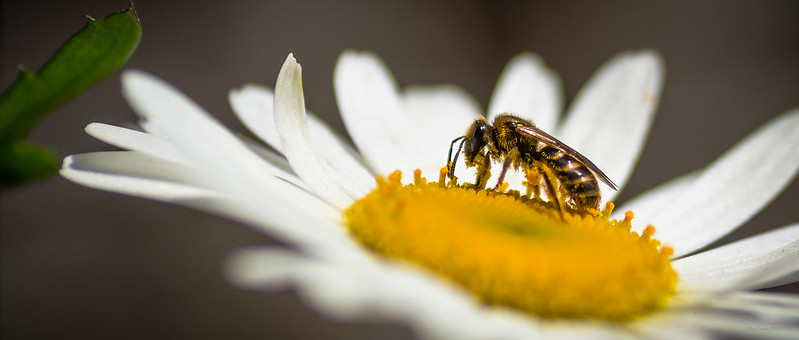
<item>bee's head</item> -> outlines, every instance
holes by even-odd
[[[486,145],[489,141],[492,127],[485,118],[481,116],[482,117],[477,118],[469,128],[464,136],[465,142],[463,146],[464,159],[468,165],[473,164],[475,158]]]
[[[474,166],[474,162],[476,157],[481,151],[490,141],[492,127],[485,118],[481,116],[472,123],[464,135],[454,139],[450,145],[447,165],[448,177],[454,178],[454,171],[458,156],[462,151],[464,155],[464,159],[467,166]],[[453,147],[459,140],[460,142],[453,159],[452,157]]]

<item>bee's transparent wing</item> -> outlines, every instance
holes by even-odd
[[[516,132],[521,135],[530,137],[537,141],[558,149],[576,158],[580,162],[586,165],[587,168],[591,171],[603,182],[615,190],[618,190],[617,185],[603,172],[592,162],[587,158],[578,152],[549,134],[533,126],[525,126],[517,125]]]

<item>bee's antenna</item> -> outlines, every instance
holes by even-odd
[[[448,170],[448,177],[451,178],[454,176],[455,165],[459,154],[462,149],[463,145],[465,141],[465,136],[460,136],[452,140],[449,150],[447,166]],[[456,152],[453,160],[452,155],[453,145],[460,140],[462,140]]]

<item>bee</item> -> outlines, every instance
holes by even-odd
[[[502,168],[494,190],[498,190],[509,168],[524,170],[529,185],[535,188],[537,197],[540,193],[540,184],[542,184],[551,202],[555,204],[560,211],[564,211],[562,204],[568,205],[579,213],[598,214],[601,197],[597,178],[616,191],[618,187],[595,165],[586,157],[549,134],[537,128],[533,122],[504,112],[496,116],[491,124],[482,116],[474,120],[464,135],[456,138],[451,142],[447,165],[449,178],[454,179],[455,163],[462,150],[466,167],[476,167],[477,173],[475,187],[479,190],[485,188],[489,177],[492,159],[502,162]],[[453,147],[459,140],[460,143],[453,159],[452,154]]]

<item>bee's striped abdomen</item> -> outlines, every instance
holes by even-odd
[[[601,200],[601,194],[596,177],[586,166],[578,161],[572,156],[554,147],[546,146],[538,151],[541,159],[554,174],[558,179],[562,187],[574,203],[576,208],[598,208]]]

